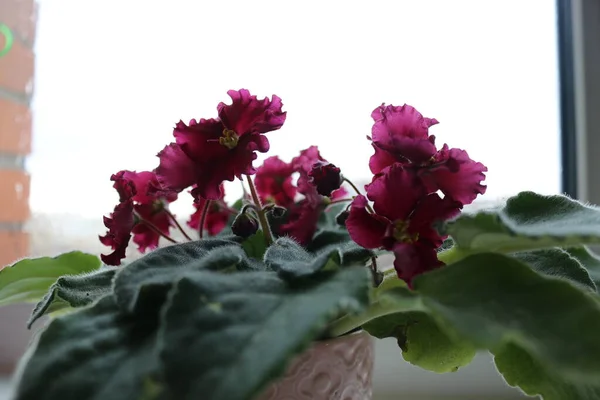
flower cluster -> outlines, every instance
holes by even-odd
[[[170,228],[175,222],[174,216],[168,211],[168,204],[177,199],[177,193],[171,193],[163,196],[154,194],[150,189],[158,184],[155,174],[151,172],[137,172],[124,170],[114,174],[111,178],[119,195],[119,203],[109,218],[105,216],[104,223],[109,230],[100,240],[104,245],[111,246],[113,252],[108,255],[102,255],[102,261],[109,265],[119,265],[121,259],[125,257],[125,252],[132,234],[134,243],[136,243],[140,252],[144,252],[148,249],[155,249],[158,245],[159,237],[168,233]]]
[[[375,152],[368,163],[374,176],[370,184],[366,185],[366,196],[360,195],[353,200],[346,225],[353,240],[365,248],[383,248],[394,252],[395,258],[394,266],[399,277],[409,283],[414,276],[440,266],[436,251],[442,244],[445,238],[432,227],[436,221],[445,220],[456,216],[464,205],[470,204],[477,196],[485,192],[486,187],[482,185],[487,169],[483,164],[471,160],[465,150],[450,148],[445,144],[438,150],[435,145],[435,136],[429,134],[429,128],[438,123],[435,119],[425,118],[414,108],[408,105],[400,106],[380,106],[372,112],[374,123],[370,139]],[[368,200],[374,202],[371,209]]]
[[[318,221],[332,202],[352,202],[336,220],[346,227],[348,236],[362,248],[391,250],[395,256],[394,265],[399,277],[409,283],[414,276],[442,265],[435,254],[445,238],[434,228],[435,222],[455,217],[463,207],[485,192],[484,180],[486,167],[470,159],[464,150],[444,146],[437,150],[434,136],[429,135],[429,128],[438,122],[434,119],[425,118],[411,106],[380,106],[372,112],[374,123],[370,140],[375,152],[368,163],[374,178],[365,188],[366,195],[359,193],[350,198],[342,185],[345,180],[358,192],[357,188],[342,176],[340,169],[323,158],[315,145],[303,150],[288,163],[275,156],[268,157],[259,168],[252,166],[258,154],[269,151],[269,141],[264,134],[281,128],[286,118],[280,97],[274,96],[260,100],[244,89],[228,92],[233,103],[218,105],[216,118],[177,122],[173,132],[175,140],[158,153],[159,164],[153,172],[120,171],[111,178],[120,198],[112,214],[104,220],[109,232],[100,238],[102,243],[113,248],[113,253],[101,257],[106,264],[118,265],[125,256],[125,251],[132,236],[140,251],[157,247],[160,236],[173,241],[168,232],[175,226],[191,241],[167,207],[182,191],[189,189],[196,209],[188,222],[189,227],[212,236],[220,234],[229,225],[231,232],[245,238],[262,228],[268,246],[273,235],[292,237],[301,245],[309,246],[318,228]],[[223,182],[245,177],[251,191],[235,210],[225,202]]]
[[[279,97],[273,96],[272,100],[267,99],[259,100],[245,89],[227,92],[233,101],[231,105],[220,103],[217,108],[219,118],[192,120],[186,125],[182,120],[177,123],[173,133],[176,142],[167,145],[158,155],[160,163],[156,170],[156,174],[161,186],[161,190],[169,192],[179,192],[194,185],[192,193],[196,199],[200,198],[216,200],[222,197],[221,186],[224,181],[233,181],[235,177],[240,178],[244,175],[253,175],[256,171],[252,164],[257,157],[256,151],[264,153],[270,149],[269,141],[263,134],[281,128],[286,118],[286,113],[282,111],[282,103]]]
[[[204,220],[202,224],[202,230],[205,230],[210,236],[214,236],[220,233],[227,225],[232,214],[236,212],[235,210],[231,210],[225,202],[222,196],[218,201],[211,201],[201,198],[193,203],[195,210],[186,224],[193,229],[199,231],[200,229],[202,218],[204,215]],[[224,196],[224,190],[221,188],[222,192]]]
[[[293,238],[301,244],[305,245],[310,242],[317,228],[317,222],[324,209],[330,202],[325,196],[333,200],[338,200],[347,194],[346,190],[340,187],[342,183],[339,169],[322,158],[316,146],[312,146],[302,151],[288,164],[276,156],[268,157],[262,166],[257,169],[255,184],[262,202],[274,204],[287,210],[285,221],[273,228],[278,236],[288,236]],[[299,175],[296,184],[292,181],[295,174]],[[333,173],[323,172],[328,169],[332,169]],[[298,194],[302,198],[297,201]]]
[[[106,264],[118,266],[125,255],[125,251],[132,234],[141,252],[157,246],[159,236],[167,237],[171,225],[162,215],[167,213],[172,216],[163,205],[164,212],[154,211],[151,219],[143,218],[146,214],[138,216],[141,208],[151,208],[159,199],[162,205],[174,200],[180,192],[190,187],[196,210],[187,225],[201,230],[207,228],[209,234],[217,234],[225,227],[229,217],[228,207],[223,204],[223,182],[256,173],[252,163],[257,157],[256,153],[269,151],[269,142],[264,133],[278,129],[283,125],[287,114],[282,111],[281,99],[274,95],[271,101],[267,98],[260,100],[243,89],[228,92],[233,104],[228,105],[221,103],[217,106],[218,118],[191,120],[188,125],[181,121],[176,124],[173,133],[175,140],[158,153],[159,165],[153,172],[131,173],[125,171],[128,181],[121,182],[118,174],[112,177],[121,200],[109,218],[105,218],[105,224],[109,231],[101,239],[103,244],[111,246],[113,253],[101,257]],[[135,181],[136,176],[153,177],[149,183],[142,185]],[[206,221],[200,227],[203,216]]]

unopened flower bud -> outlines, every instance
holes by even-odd
[[[232,224],[231,229],[234,234],[243,238],[247,238],[257,232],[259,225],[258,221],[254,217],[248,213],[242,212],[235,218]]]
[[[344,210],[336,216],[336,223],[342,226],[345,226],[347,220],[350,214],[351,213],[347,210]]]
[[[309,171],[308,175],[310,179],[310,183],[315,186],[319,194],[329,197],[334,190],[339,189],[342,183],[342,178],[340,169],[333,164],[327,162],[319,161],[312,165],[311,171]]]
[[[287,210],[285,208],[277,206],[274,206],[270,211],[273,217],[276,218],[282,218],[285,214]]]

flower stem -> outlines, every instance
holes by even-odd
[[[360,195],[362,194],[359,189],[355,186],[353,182],[352,182],[348,179],[345,176],[342,180],[348,183],[354,190],[358,195]]]
[[[340,336],[353,330],[376,318],[386,315],[407,310],[407,304],[400,302],[376,300],[363,313],[356,315],[346,315],[333,322],[328,328],[327,333],[332,337]],[[378,287],[374,288],[371,297],[377,299],[382,299],[381,294],[388,290],[392,289],[399,286],[406,286],[398,277],[395,269],[392,268],[383,272],[383,278],[382,282]],[[459,261],[467,256],[471,253],[455,246],[438,254],[438,258],[446,264],[450,264]],[[419,309],[420,305],[416,303],[409,309]]]
[[[455,246],[446,250],[442,251],[437,255],[439,260],[446,264],[451,264],[459,261],[473,253],[472,252],[464,250],[460,248],[455,245]]]
[[[388,279],[400,279],[397,277],[397,273],[394,267],[389,269],[385,270],[383,274],[383,281],[385,281]]]
[[[354,190],[357,194],[358,195],[362,195],[362,194],[355,184],[353,183],[348,179],[345,176],[342,180],[348,183]],[[374,213],[374,211],[371,206],[367,203],[367,208],[370,213]]]
[[[204,207],[202,211],[201,217],[198,229],[199,231],[199,238],[202,239],[203,237],[204,226],[208,212],[211,202],[211,200],[206,200]]]
[[[231,214],[238,214],[239,211],[233,208],[229,207],[226,203],[222,203],[223,210]]]
[[[377,301],[372,303],[366,311],[357,315],[346,315],[338,319],[329,325],[327,332],[328,336],[333,337],[338,337],[355,329],[376,318],[387,315],[406,310],[406,305],[392,302],[381,302]]]
[[[383,281],[384,277],[384,274],[378,270],[377,263],[377,256],[373,256],[372,258],[371,256],[371,272],[373,280],[374,287],[376,287],[380,286]]]
[[[188,241],[192,241],[191,237],[186,233],[175,217],[169,210],[165,208],[164,210],[167,214],[168,216]]]
[[[250,176],[246,174],[247,181],[256,210],[259,220],[265,239],[266,245],[269,246],[273,243],[273,238],[269,223],[266,216],[266,212],[263,207],[253,182]]]
[[[470,252],[460,249],[456,246],[451,248],[440,252],[437,256],[440,261],[447,265],[461,260],[471,254]],[[391,279],[398,279],[395,268],[392,268],[385,271],[383,275],[384,281]]]
[[[339,199],[330,201],[327,205],[327,207],[328,207],[335,204],[347,202],[350,202],[354,199],[350,198],[345,198],[343,199]]]
[[[140,217],[136,212],[136,217],[138,218],[139,222],[144,224],[149,228],[160,236],[173,243],[177,244],[178,242],[166,234],[161,231],[158,227],[149,221],[145,219]]]

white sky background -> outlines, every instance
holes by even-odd
[[[32,175],[31,205],[34,212],[68,212],[98,218],[110,212],[118,200],[108,177],[119,169],[144,170],[157,166],[156,153],[172,140],[172,128],[177,120],[216,116],[217,102],[228,101],[227,90],[245,88],[261,97],[275,93],[282,98],[289,117],[281,130],[267,134],[271,144],[270,154],[289,160],[301,149],[316,143],[324,157],[341,167],[345,175],[356,181],[369,179],[368,160],[373,151],[365,137],[371,130],[370,112],[381,103],[413,105],[425,115],[441,122],[431,129],[439,143],[466,149],[473,158],[489,166],[487,199],[511,195],[526,189],[550,194],[560,190],[558,83],[554,0],[391,1],[229,1],[41,0],[38,26],[36,82],[34,104],[34,150],[27,166]],[[189,209],[192,198],[184,194],[175,212]]]

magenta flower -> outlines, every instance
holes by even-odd
[[[264,153],[269,150],[269,141],[263,134],[281,128],[286,118],[286,113],[282,111],[282,103],[280,98],[274,95],[270,101],[267,97],[261,100],[250,94],[248,90],[242,89],[238,91],[230,90],[228,94],[232,100],[231,106],[221,103],[217,106],[218,118],[210,119],[191,120],[187,125],[181,121],[177,123],[174,132],[175,142],[168,145],[158,155],[161,163],[155,171],[163,191],[180,192],[186,188],[194,185],[193,194],[195,198],[201,197],[206,199],[215,200],[221,198],[220,185],[225,181],[232,181],[235,177],[239,178],[243,175],[253,175],[256,171],[252,164],[257,157],[256,151]]]
[[[131,232],[135,224],[133,210],[133,197],[136,193],[135,186],[132,181],[120,178],[119,174],[112,175],[111,179],[115,182],[113,186],[117,191],[119,195],[119,203],[109,217],[104,217],[104,224],[108,231],[105,235],[98,237],[103,245],[110,246],[113,252],[107,255],[101,255],[102,261],[108,265],[120,265],[121,260],[126,257],[126,250],[131,238]]]
[[[272,202],[287,209],[285,222],[273,229],[278,236],[291,236],[301,244],[308,244],[316,231],[319,216],[328,202],[317,190],[316,186],[311,182],[313,178],[309,176],[314,164],[321,162],[328,163],[321,156],[316,146],[312,146],[304,150],[288,164],[276,157],[267,158],[262,166],[258,168],[254,181],[259,195],[265,202]],[[346,195],[346,191],[343,187],[331,192],[331,199],[338,199]],[[299,174],[296,186],[294,186],[292,177],[295,173]],[[295,200],[296,194],[304,196],[300,201]]]
[[[139,173],[125,170],[111,176],[111,180],[115,182],[113,186],[119,194],[119,203],[109,217],[105,217],[104,224],[109,229],[105,236],[100,237],[100,241],[113,249],[113,253],[100,256],[107,265],[118,265],[125,256],[126,249],[133,233],[133,241],[137,244],[139,251],[143,253],[148,249],[155,249],[158,245],[160,235],[157,230],[167,236],[170,228],[173,224],[168,209],[168,204],[177,199],[177,194],[172,193],[165,195],[152,194],[152,188],[158,184],[156,176],[152,172],[144,171]]]
[[[287,221],[279,227],[277,232],[279,236],[288,236],[294,238],[300,245],[307,245],[312,239],[317,229],[317,225],[321,212],[323,212],[323,203],[314,203],[306,198],[296,203],[288,206]]]
[[[391,153],[383,150],[372,143],[372,146],[375,152],[373,156],[370,157],[369,164],[370,171],[374,174],[378,174],[382,172],[386,168],[395,163],[399,162],[395,156]]]
[[[418,170],[426,183],[430,191],[440,190],[444,195],[449,196],[464,205],[472,203],[478,195],[484,194],[486,190],[486,186],[480,183],[486,178],[484,173],[488,170],[482,163],[471,160],[467,152],[463,150],[455,148],[450,149],[445,145],[436,155],[430,166]]]
[[[256,233],[259,227],[259,223],[255,217],[248,213],[243,212],[237,215],[231,226],[231,230],[234,235],[244,238],[246,238]]]
[[[315,186],[316,190],[320,195],[328,197],[331,196],[333,191],[339,189],[342,183],[342,178],[340,169],[333,164],[327,162],[319,161],[312,165],[312,167],[308,174],[310,183]]]
[[[405,162],[410,162],[419,164],[428,161],[436,152],[436,148],[434,142],[434,137],[429,135],[428,131],[429,127],[438,123],[436,119],[425,118],[413,107],[408,105],[398,106],[390,106],[381,105],[373,111],[371,115],[375,122],[372,128],[372,141],[375,146],[389,153],[394,157],[396,161]],[[377,173],[381,171],[371,171]]]
[[[485,193],[486,186],[481,184],[485,177],[486,168],[483,164],[471,160],[464,150],[454,148],[450,150],[446,144],[438,151],[435,145],[435,139],[433,135],[429,136],[428,130],[432,125],[437,124],[437,120],[423,117],[417,110],[410,106],[406,105],[399,107],[382,105],[374,111],[372,115],[375,121],[372,132],[372,144],[376,152],[371,158],[369,164],[371,171],[377,175],[395,163],[399,163],[408,168],[415,168],[423,178],[430,192],[434,192],[438,190],[464,205],[470,204],[478,195]]]
[[[221,186],[220,190],[223,195],[219,200],[213,200],[209,205],[205,219],[203,228],[207,232],[209,236],[214,236],[220,233],[226,227],[231,215],[231,212],[223,199],[224,194],[224,190]],[[201,198],[193,203],[196,210],[190,217],[187,223],[188,226],[195,230],[199,230],[200,223],[207,200]]]
[[[292,167],[295,172],[299,173],[298,182],[297,180],[298,191],[306,197],[310,201],[314,203],[320,202],[322,200],[315,187],[310,182],[309,174],[314,164],[320,161],[325,162],[326,160],[322,158],[318,149],[317,146],[311,146],[306,149],[302,150],[299,155],[293,158],[291,162]]]
[[[430,193],[422,180],[414,170],[405,168],[399,163],[391,166],[373,180],[367,187],[367,196],[373,203],[374,214],[367,211],[368,199],[361,195],[357,196],[352,203],[346,225],[351,238],[358,244],[366,248],[383,248],[393,251],[395,255],[394,265],[399,277],[410,284],[413,277],[441,265],[436,256],[436,249],[443,243],[444,237],[439,234],[433,226],[436,221],[449,219],[458,213],[462,205],[449,197],[442,198],[436,193]]]
[[[293,203],[297,192],[297,188],[293,183],[292,175],[295,171],[290,163],[286,163],[276,156],[272,156],[264,160],[263,165],[258,168],[254,180],[257,191],[263,202],[268,203],[272,202],[277,205],[285,207]]]
[[[174,225],[173,221],[166,211],[166,205],[159,200],[151,203],[134,204],[134,209],[137,218],[136,219],[149,222],[161,232],[167,235],[169,234],[170,227]],[[155,229],[150,228],[148,224],[141,222],[137,222],[132,230],[133,236],[133,242],[137,245],[140,252],[145,253],[148,249],[152,250],[158,247],[160,236]]]

